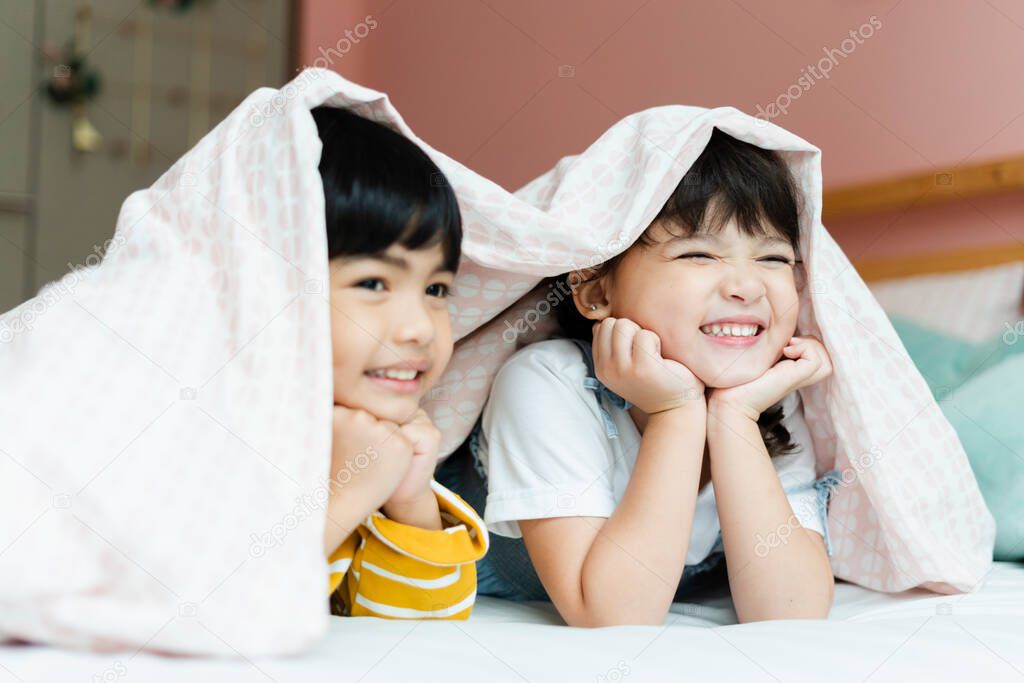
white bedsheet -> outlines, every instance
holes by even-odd
[[[0,682],[75,681],[171,682],[201,680],[229,683],[248,681],[287,683],[401,681],[592,681],[612,683],[623,681],[858,681],[1024,681],[1024,564],[997,563],[976,592],[948,597],[917,589],[889,596],[845,583],[837,585],[835,605],[828,620],[790,620],[737,625],[729,598],[718,591],[692,603],[677,603],[664,626],[577,629],[561,626],[551,605],[513,603],[482,597],[469,622],[401,622],[372,619],[332,619],[328,636],[316,650],[302,657],[243,660],[174,658],[128,652],[104,654],[72,652],[43,647],[9,646],[0,648]]]

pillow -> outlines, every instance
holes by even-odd
[[[978,482],[982,494],[996,521],[996,536],[994,559],[998,561],[1024,561],[1024,422],[1021,418],[1024,401],[1024,354],[1017,354],[1002,361],[970,379],[939,403],[960,438]],[[1024,347],[1023,338],[1012,347]]]
[[[1016,319],[1019,314],[1022,286],[1024,282],[1024,260],[984,268],[955,272],[933,273],[868,282],[869,289],[888,314],[910,319],[920,324],[972,343],[982,342],[1005,331],[1004,321]],[[948,313],[951,303],[956,303],[956,316]]]
[[[936,399],[941,400],[957,387],[999,363],[1006,358],[1024,350],[1024,337],[1017,343],[1008,343],[1001,334],[979,343],[973,343],[949,335],[900,316],[889,316],[894,328]]]
[[[960,439],[987,505],[997,524],[994,560],[1024,561],[1024,422],[1019,418],[1024,404],[1024,336],[1015,334],[1016,325],[1007,332],[977,344],[953,337],[899,316],[891,316],[891,320],[898,335]]]

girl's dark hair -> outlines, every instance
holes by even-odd
[[[713,129],[709,142],[677,186],[655,219],[674,235],[686,238],[700,232],[716,232],[735,217],[738,229],[750,236],[781,236],[790,243],[799,262],[799,194],[788,167],[779,154],[736,139],[717,129]],[[782,422],[783,412],[781,402],[762,413],[757,422],[770,457],[785,454],[796,447]],[[563,335],[591,342],[593,322],[579,313],[569,296],[554,309]],[[585,277],[568,273],[549,279],[548,284],[563,292],[570,292],[582,283],[599,278],[613,271],[623,256],[624,252],[587,271]],[[656,243],[645,230],[638,241],[651,247]]]
[[[340,108],[321,106],[311,110],[322,144],[321,160],[318,167],[323,183],[329,258],[378,254],[396,243],[413,250],[441,244],[444,256],[444,269],[456,272],[460,260],[462,231],[460,214],[455,195],[442,172],[415,143],[385,126]]]

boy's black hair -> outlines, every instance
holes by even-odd
[[[321,160],[318,167],[323,183],[329,258],[380,254],[396,243],[413,250],[442,244],[444,269],[456,272],[460,261],[462,232],[461,219],[456,197],[445,176],[423,150],[407,138],[385,126],[341,108],[321,106],[311,110],[322,144]]]
[[[739,231],[751,236],[781,236],[789,243],[800,261],[799,193],[786,163],[778,153],[737,139],[715,128],[707,145],[684,176],[655,219],[676,236],[691,236],[700,232],[716,232],[735,217]],[[761,414],[758,424],[771,457],[782,455],[796,447],[782,423],[781,403]],[[579,313],[571,296],[554,308],[561,332],[566,336],[591,342],[593,322]],[[589,270],[581,280],[567,272],[548,281],[561,292],[570,292],[581,284],[612,272],[625,252]],[[638,241],[653,246],[654,241],[645,230]]]

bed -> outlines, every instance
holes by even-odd
[[[976,592],[948,597],[917,589],[896,594],[884,594],[839,582],[830,620],[788,620],[738,625],[728,595],[719,589],[706,591],[689,603],[676,603],[663,626],[616,627],[588,630],[564,627],[549,604],[517,603],[482,597],[468,622],[403,622],[372,619],[332,619],[327,636],[314,651],[301,657],[245,660],[169,658],[147,653],[80,653],[33,646],[0,647],[0,682],[131,680],[157,683],[195,680],[279,682],[436,680],[455,681],[676,681],[684,680],[773,681],[1020,681],[1024,676],[1024,564],[998,562]]]
[[[827,620],[786,620],[739,625],[725,587],[712,588],[684,603],[676,603],[662,627],[617,627],[589,630],[564,627],[550,603],[514,603],[483,596],[467,622],[415,622],[331,618],[327,636],[315,650],[299,657],[256,659],[194,659],[128,651],[107,653],[79,652],[32,645],[0,646],[0,683],[73,680],[162,682],[186,679],[277,682],[431,680],[460,681],[674,681],[685,680],[746,681],[816,681],[945,680],[1019,681],[1024,679],[1024,562],[996,562],[980,586],[970,594],[942,595],[918,589],[895,594],[880,593],[837,581],[834,605]],[[1012,316],[1024,315],[1019,297],[1024,285],[1024,254],[1019,245],[1006,249],[974,250],[966,261],[947,254],[871,264],[857,264],[885,310],[971,341],[992,335]],[[954,320],[939,305],[952,297],[978,304],[960,307],[974,313]],[[949,266],[967,262],[975,268],[967,272]],[[998,301],[987,295],[994,291],[1005,293]]]

